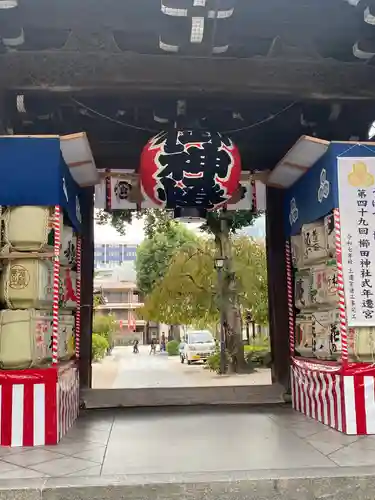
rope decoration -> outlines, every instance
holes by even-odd
[[[292,266],[291,251],[290,242],[286,240],[285,249],[286,272],[287,282],[287,297],[288,307],[289,329],[289,340],[290,352],[291,356],[294,356],[295,346],[295,336],[294,313],[293,286]]]
[[[75,348],[76,358],[79,359],[80,357],[80,344],[81,322],[81,240],[80,236],[77,236],[76,258],[77,264],[76,292],[77,302],[76,314],[75,319]]]
[[[60,244],[61,240],[60,221],[60,206],[55,206],[54,223],[54,249],[53,272],[53,316],[52,339],[52,364],[58,364],[59,330],[58,332],[59,325],[59,306],[60,284]]]
[[[343,268],[342,261],[341,229],[340,214],[339,209],[335,209],[334,212],[335,234],[336,256],[338,273],[337,274],[338,285],[339,307],[340,328],[341,344],[341,349],[342,353],[341,357],[343,365],[347,364],[348,360],[348,346],[347,329],[346,312],[344,290]]]

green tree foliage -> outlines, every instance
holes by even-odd
[[[172,340],[167,343],[166,348],[167,352],[169,356],[178,356],[179,354],[179,342],[175,341],[177,340]]]
[[[141,313],[148,320],[169,324],[176,324],[200,326],[204,327],[217,322],[219,316],[216,299],[212,300],[216,289],[216,279],[213,262],[213,244],[201,238],[196,238],[194,246],[183,246],[173,257],[170,262],[163,278],[157,282],[151,294],[147,295],[145,305]]]
[[[212,234],[216,237],[222,237],[222,232],[221,219],[224,215],[227,222],[228,230],[229,234],[234,234],[241,229],[245,227],[251,226],[260,214],[249,211],[236,211],[224,212],[226,213],[215,211],[217,212],[208,212],[207,217],[207,222],[202,226],[202,230]]]
[[[95,361],[99,361],[104,358],[109,347],[109,343],[108,343],[107,339],[100,335],[93,332],[92,337],[92,359]]]
[[[132,210],[122,210],[111,212],[107,212],[104,210],[98,210],[96,213],[96,222],[101,225],[107,224],[111,224],[121,235],[125,235],[126,231],[126,224],[130,224],[132,222],[133,214]]]
[[[105,315],[99,315],[95,314],[93,321],[93,326],[92,330],[94,334],[100,335],[108,341],[109,345],[113,344],[112,343],[112,335],[116,327],[116,322],[111,314]]]
[[[194,245],[197,238],[195,234],[182,225],[172,219],[164,225],[165,231],[158,230],[152,233],[151,237],[146,238],[137,249],[136,267],[137,275],[137,284],[140,291],[147,296],[151,293],[156,283],[162,279],[165,274],[173,255],[182,247]]]
[[[170,263],[163,279],[158,282],[152,292],[146,299],[142,314],[145,319],[170,324],[185,324],[200,327],[215,326],[219,321],[217,272],[214,268],[215,244],[211,241],[198,238],[195,247],[183,247],[173,258]],[[250,238],[233,238],[233,271],[235,275],[237,296],[242,310],[248,309],[252,311],[255,321],[260,324],[267,324],[267,313],[268,309],[267,292],[266,258],[264,245],[257,243]]]
[[[101,294],[94,294],[93,297],[93,305],[94,309],[98,307],[98,306],[102,304],[102,299]]]
[[[119,210],[109,213],[103,210],[97,211],[96,218],[97,224],[110,224],[123,236],[126,231],[126,224],[130,224],[134,217],[144,219],[145,229],[145,235],[149,238],[153,236],[157,233],[164,232],[173,226],[174,221],[171,213],[165,210],[155,209],[147,209],[138,214],[129,210]],[[235,233],[242,228],[253,224],[258,215],[250,211],[231,211],[226,214],[230,233]],[[220,234],[220,212],[209,212],[207,215],[207,222],[202,226],[202,230],[215,235]]]
[[[233,271],[235,272],[237,284],[237,290],[242,310],[249,309],[255,322],[260,325],[266,325],[268,322],[268,292],[267,269],[266,251],[263,243],[259,243],[246,237],[235,238],[232,248],[233,256]]]
[[[148,209],[143,211],[144,227],[145,236],[148,238],[152,238],[157,234],[163,233],[164,234],[174,230],[176,228],[177,222],[173,218],[173,213],[165,210],[155,209]]]
[[[240,298],[237,294],[237,284],[232,277],[236,275],[232,271],[231,242],[230,237],[242,228],[253,224],[258,215],[250,211],[208,212],[206,224],[202,226],[202,230],[213,235],[215,244],[215,255],[226,256],[226,267],[224,271],[225,278],[221,288],[223,299],[225,320],[226,336],[231,346],[231,353],[232,365],[237,369],[245,364],[241,333],[239,302]],[[139,250],[137,261],[138,283],[139,288],[145,295],[149,295],[154,290],[155,286],[164,276],[169,265],[171,257],[182,245],[177,244],[173,246],[169,244],[170,235],[158,244],[153,240],[173,231],[174,223],[165,211],[147,210],[144,215],[146,233],[148,237],[144,245]],[[101,222],[109,222],[123,235],[125,224],[130,221],[128,211],[108,215],[101,214]],[[213,306],[204,313],[202,321],[209,321],[212,317]],[[186,311],[192,310],[192,304],[186,303]],[[179,301],[183,302],[180,296]],[[190,312],[185,312],[189,316]]]

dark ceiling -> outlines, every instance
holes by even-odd
[[[0,115],[5,133],[39,134],[56,133],[63,134],[84,130],[88,133],[98,168],[137,168],[140,151],[150,135],[164,128],[179,126],[227,131],[240,148],[245,169],[270,169],[303,133],[336,140],[366,139],[369,126],[375,117],[375,68],[373,64],[375,53],[375,0],[126,0],[22,0],[0,0]]]

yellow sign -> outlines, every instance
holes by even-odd
[[[374,184],[374,176],[367,171],[367,165],[363,162],[359,161],[354,164],[352,171],[348,176],[348,183],[354,187],[361,188],[368,188]]]

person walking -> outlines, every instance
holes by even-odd
[[[133,353],[137,354],[139,353],[139,349],[138,344],[139,346],[139,341],[137,338],[135,341],[134,339],[133,348]]]
[[[165,352],[166,350],[166,339],[164,333],[161,337],[160,350],[161,352]]]
[[[149,353],[150,355],[153,354],[155,355],[156,353],[156,343],[155,339],[152,339],[151,342],[150,349],[150,353]]]

